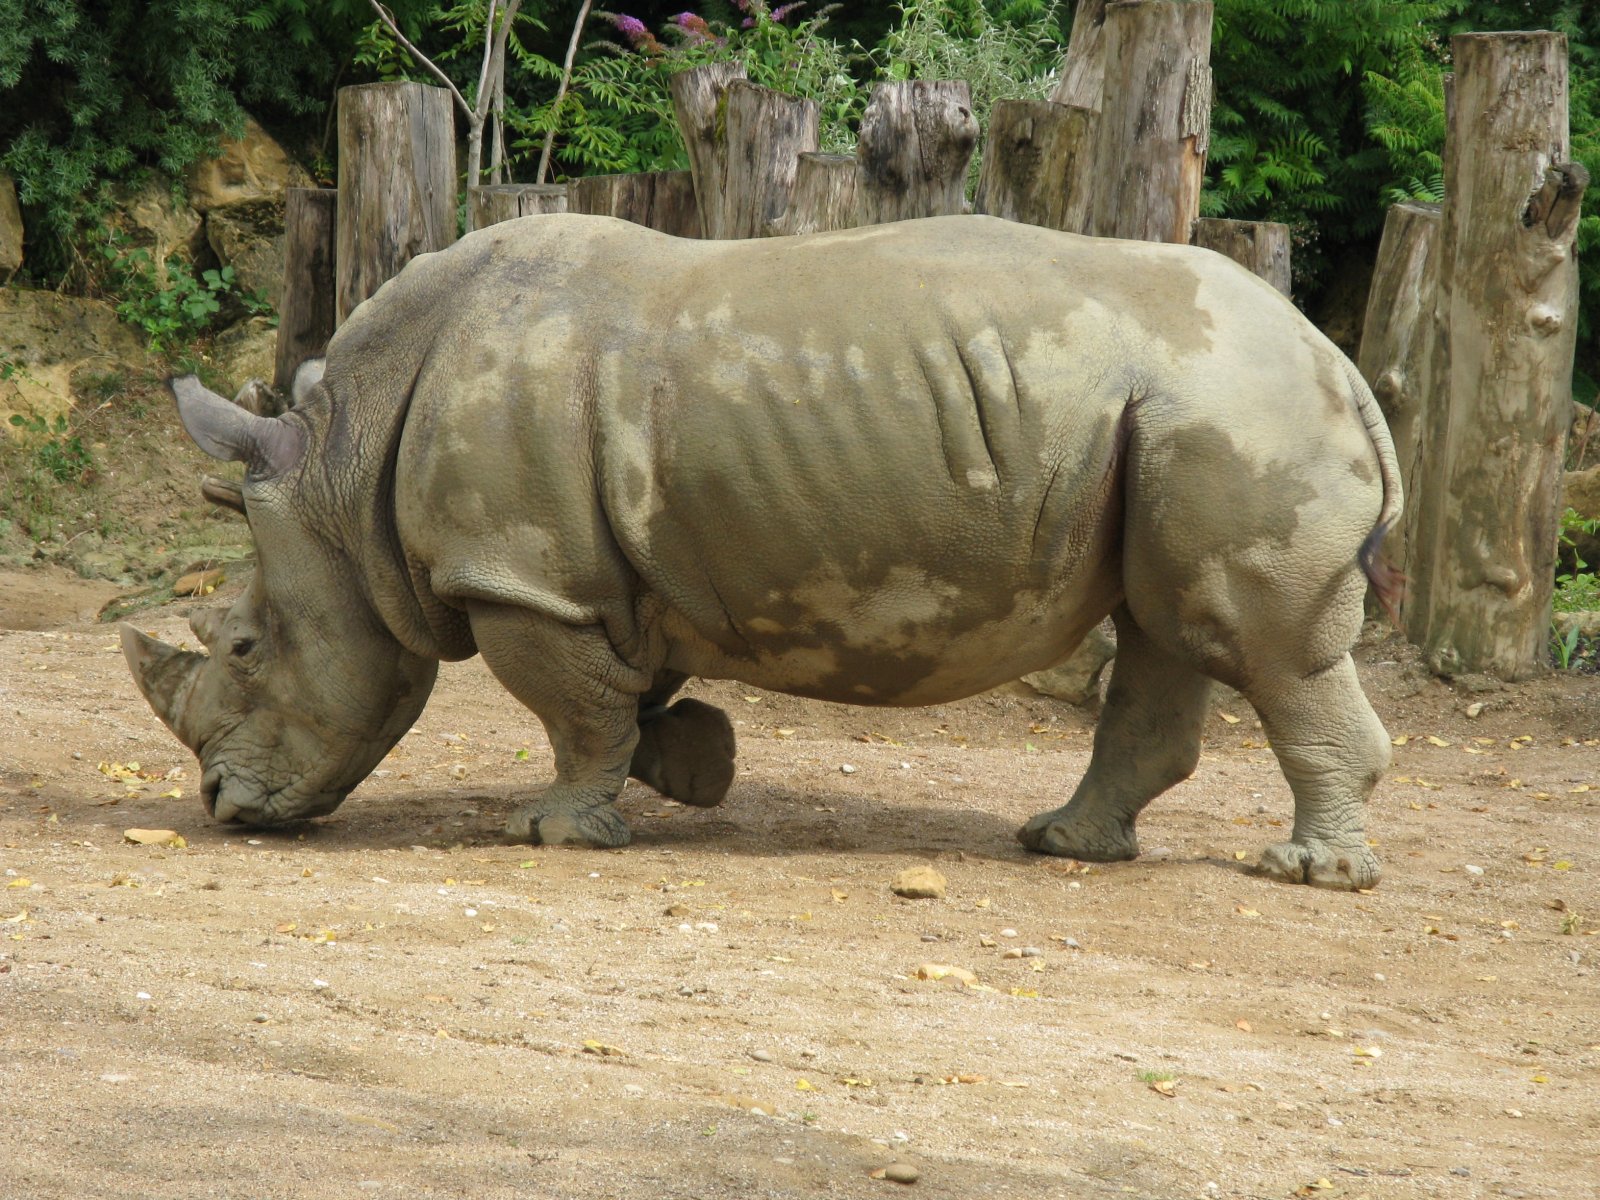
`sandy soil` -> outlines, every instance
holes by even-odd
[[[474,662],[447,666],[423,721],[333,817],[279,832],[217,827],[200,810],[193,761],[138,699],[109,629],[86,618],[114,589],[29,571],[0,578],[0,1195],[7,1197],[730,1197],[1579,1197],[1596,1195],[1600,1142],[1600,679],[1568,676],[1474,694],[1428,680],[1391,640],[1363,647],[1364,679],[1399,747],[1370,817],[1388,877],[1375,893],[1335,894],[1271,884],[1245,868],[1290,816],[1287,790],[1248,708],[1220,699],[1199,773],[1146,814],[1140,862],[1087,868],[1022,852],[1014,827],[1064,796],[1086,763],[1093,719],[1048,700],[997,695],[906,713],[847,709],[709,683],[692,692],[729,708],[741,738],[741,776],[722,809],[684,810],[633,784],[622,799],[637,842],[615,853],[504,846],[496,833],[510,807],[547,774],[548,748],[538,727]],[[900,900],[888,888],[901,869],[930,861],[949,881],[945,900]],[[140,626],[179,641],[188,603],[138,615]],[[970,968],[981,986],[915,978],[926,962]],[[126,843],[129,828],[174,829],[184,848]],[[870,1177],[893,1161],[918,1169],[911,1186]]]

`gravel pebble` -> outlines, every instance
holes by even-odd
[[[920,1171],[910,1163],[896,1161],[884,1168],[884,1179],[905,1185],[914,1184],[920,1178]]]

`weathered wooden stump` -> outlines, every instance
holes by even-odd
[[[1105,45],[1104,33],[1106,0],[1078,0],[1068,46],[1057,85],[1050,98],[1055,103],[1080,107],[1096,112],[1101,111],[1105,71]]]
[[[1199,218],[1194,224],[1192,244],[1221,253],[1240,263],[1265,280],[1287,297],[1292,292],[1290,230],[1288,225],[1275,222],[1244,221],[1214,218]]]
[[[992,106],[974,210],[1019,222],[1079,233],[1087,231],[1092,196],[1091,179],[1096,152],[1097,113],[1088,109],[1048,101],[1002,100]]]
[[[1422,439],[1426,447],[1411,560],[1414,570],[1405,628],[1433,668],[1445,674],[1485,672],[1507,679],[1526,678],[1546,665],[1565,433],[1570,420],[1570,384],[1576,333],[1577,268],[1573,249],[1587,172],[1569,159],[1566,41],[1559,33],[1460,34],[1451,39],[1456,78],[1447,136],[1436,321],[1440,330]]]
[[[337,316],[339,323],[415,255],[442,249],[456,239],[456,171],[454,114],[449,91],[416,83],[382,83],[341,88],[338,93]]]
[[[858,165],[854,156],[805,151],[798,156],[794,185],[785,214],[772,224],[771,233],[781,235],[828,231],[854,227],[856,223]]]
[[[1392,206],[1388,212],[1368,301],[1357,362],[1385,416],[1393,439],[1408,503],[1400,527],[1392,532],[1385,546],[1389,561],[1404,574],[1410,575],[1411,546],[1419,510],[1423,442],[1421,434],[1429,391],[1428,375],[1435,350],[1434,308],[1438,284],[1440,206],[1410,201]],[[1402,625],[1412,596],[1405,594],[1400,601]]]
[[[525,216],[567,211],[568,189],[566,184],[499,184],[468,188],[468,202],[471,215],[471,227],[475,230],[500,222]]]
[[[971,111],[970,88],[965,81],[916,81],[875,85],[859,131],[857,153],[859,176],[857,187],[858,224],[863,225],[963,212],[966,172],[979,132]]]
[[[276,335],[273,386],[278,395],[285,395],[301,362],[321,354],[336,328],[336,230],[337,196],[335,189],[291,188],[286,190],[285,215],[285,264],[282,296],[278,300],[279,323]]]
[[[617,217],[679,237],[699,237],[702,224],[689,171],[675,171],[586,176],[568,182],[568,211]]]
[[[722,192],[715,200],[723,211],[717,222],[724,231],[723,236],[733,238],[765,236],[787,208],[795,179],[799,154],[818,150],[820,113],[815,101],[797,99],[743,80],[733,80],[727,87],[725,114],[727,162]]]
[[[1176,0],[1114,0],[1106,5],[1104,28],[1105,77],[1097,148],[1091,232],[1099,236],[1186,243],[1198,214],[1208,143],[1212,90],[1209,57],[1213,5],[1207,0],[1179,4]]]
[[[724,224],[728,213],[719,200],[725,190],[727,171],[726,95],[729,84],[746,76],[744,65],[732,63],[711,63],[672,75],[668,83],[676,119],[686,150],[701,221],[701,236],[710,240],[729,237]]]

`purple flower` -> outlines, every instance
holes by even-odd
[[[712,36],[707,22],[697,14],[688,11],[677,14],[672,21],[687,34],[688,40],[692,43],[699,43],[711,40]]]
[[[770,17],[775,22],[782,22],[788,14],[795,10],[805,7],[805,0],[796,0],[796,2],[784,4],[771,12]]]
[[[615,15],[613,19],[614,27],[636,46],[650,37],[648,29],[644,23],[637,18],[626,15]]]

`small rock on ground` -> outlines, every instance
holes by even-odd
[[[894,894],[911,899],[943,899],[946,894],[946,879],[939,871],[927,864],[906,869],[898,874],[890,886]]]

